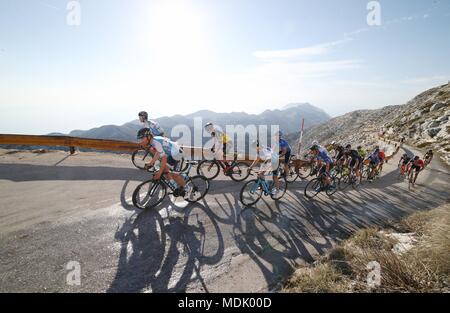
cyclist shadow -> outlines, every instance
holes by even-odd
[[[119,241],[121,246],[116,275],[107,292],[139,292],[143,291],[160,292],[181,292],[186,291],[188,285],[194,281],[207,292],[207,288],[202,276],[201,267],[206,264],[214,264],[220,261],[224,252],[224,247],[222,235],[217,224],[212,220],[214,230],[217,234],[215,242],[211,244],[206,241],[210,234],[205,234],[204,222],[197,220],[201,210],[205,216],[211,216],[207,208],[199,204],[186,207],[183,215],[170,216],[163,218],[159,212],[155,210],[143,211],[128,218],[121,227],[116,231],[115,238]],[[216,248],[213,255],[204,255],[205,244]]]

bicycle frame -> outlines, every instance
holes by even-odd
[[[256,192],[256,191],[260,185],[263,189],[265,195],[271,194],[270,193],[270,187],[266,180],[264,178],[258,177],[257,182],[253,185],[251,190],[252,192]]]

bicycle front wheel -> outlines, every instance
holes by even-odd
[[[287,190],[287,180],[283,177],[279,177],[279,187],[277,187],[278,192],[275,195],[271,194],[271,198],[274,200],[278,200],[282,198],[286,192]]]
[[[240,199],[243,205],[248,206],[254,205],[254,204],[258,202],[262,195],[262,188],[258,180],[251,180],[246,183],[242,188],[240,194]]]
[[[240,163],[236,163],[230,170],[230,176],[233,181],[239,182],[243,181],[248,178],[249,174],[250,176],[249,166],[248,164],[243,162],[238,162]]]
[[[140,209],[150,209],[155,207],[161,203],[164,199],[167,193],[167,188],[164,184],[159,181],[151,180],[144,182],[137,186],[133,193],[132,197],[132,201],[134,206]]]
[[[188,202],[192,202],[190,203],[196,202],[204,198],[208,192],[209,190],[209,182],[206,178],[206,177],[199,175],[200,176],[196,176],[189,178],[186,182],[185,190],[186,192],[184,199]]]
[[[216,161],[204,160],[199,163],[197,167],[197,173],[198,175],[203,176],[208,180],[212,180],[216,178],[219,174],[220,170],[220,166],[219,165]]]
[[[314,178],[316,179],[312,179],[306,186],[304,190],[304,194],[306,198],[311,199],[315,197],[321,190],[321,183],[319,178]]]

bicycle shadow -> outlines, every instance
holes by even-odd
[[[143,291],[160,292],[185,292],[188,285],[194,281],[198,281],[202,286],[204,291],[209,292],[201,274],[201,267],[205,264],[214,264],[220,261],[224,252],[224,245],[222,235],[216,222],[210,218],[215,232],[217,241],[215,251],[206,255],[204,250],[205,242],[209,238],[209,234],[205,233],[205,228],[200,220],[195,221],[194,217],[199,215],[196,210],[202,211],[203,215],[210,216],[209,210],[200,204],[195,204],[186,208],[184,214],[178,216],[163,218],[157,210],[145,210],[127,219],[115,235],[116,239],[120,241],[121,246],[116,275],[107,292],[139,292]]]

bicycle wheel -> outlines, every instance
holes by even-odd
[[[292,164],[291,163],[288,167],[288,171],[285,176],[287,183],[292,183],[296,181],[299,176],[296,172],[295,170],[295,166]]]
[[[250,176],[249,166],[247,163],[241,162],[237,162],[239,163],[234,164],[232,168],[229,170],[230,176],[233,181],[239,182],[243,181],[248,178],[249,174]]]
[[[197,174],[206,177],[207,180],[210,180],[214,179],[218,176],[220,171],[220,167],[217,161],[203,160],[198,164],[197,169]]]
[[[209,190],[209,181],[204,176],[198,175],[199,176],[190,177],[186,182],[186,188],[185,186],[186,193],[184,197],[185,200],[192,203],[192,202],[196,202],[204,198],[208,192]]]
[[[162,183],[159,181],[150,180],[145,182],[144,182],[137,186],[133,193],[132,197],[132,201],[134,206],[140,209],[150,209],[155,207],[162,202],[165,197],[167,193],[167,188],[164,183]]]
[[[137,168],[143,170],[145,169],[145,164],[149,162],[153,156],[152,155],[148,150],[141,148],[133,152],[131,157],[133,165]]]
[[[350,181],[348,175],[341,177],[338,182],[338,186],[337,186],[339,190],[343,191],[344,190],[350,185]]]
[[[298,172],[298,177],[302,179],[305,179],[310,176],[312,172],[312,168],[310,164],[306,163],[305,163],[299,167]]]
[[[304,194],[306,198],[311,199],[315,197],[321,190],[321,183],[319,178],[314,178],[316,179],[312,179],[306,186],[304,190]],[[319,188],[320,186],[320,190]]]
[[[338,187],[339,181],[335,181],[340,179],[333,177],[332,178],[331,184],[326,188],[326,193],[328,196],[332,196],[337,191]]]
[[[240,199],[242,204],[246,206],[250,206],[253,205],[258,202],[262,195],[262,190],[263,192],[261,185],[259,184],[259,180],[251,180],[246,183],[242,188],[240,192]]]
[[[278,191],[276,195],[270,194],[272,195],[270,195],[273,200],[277,200],[281,199],[284,195],[286,193],[288,184],[286,178],[281,176],[282,177],[278,177],[280,184],[278,188],[277,189]]]

